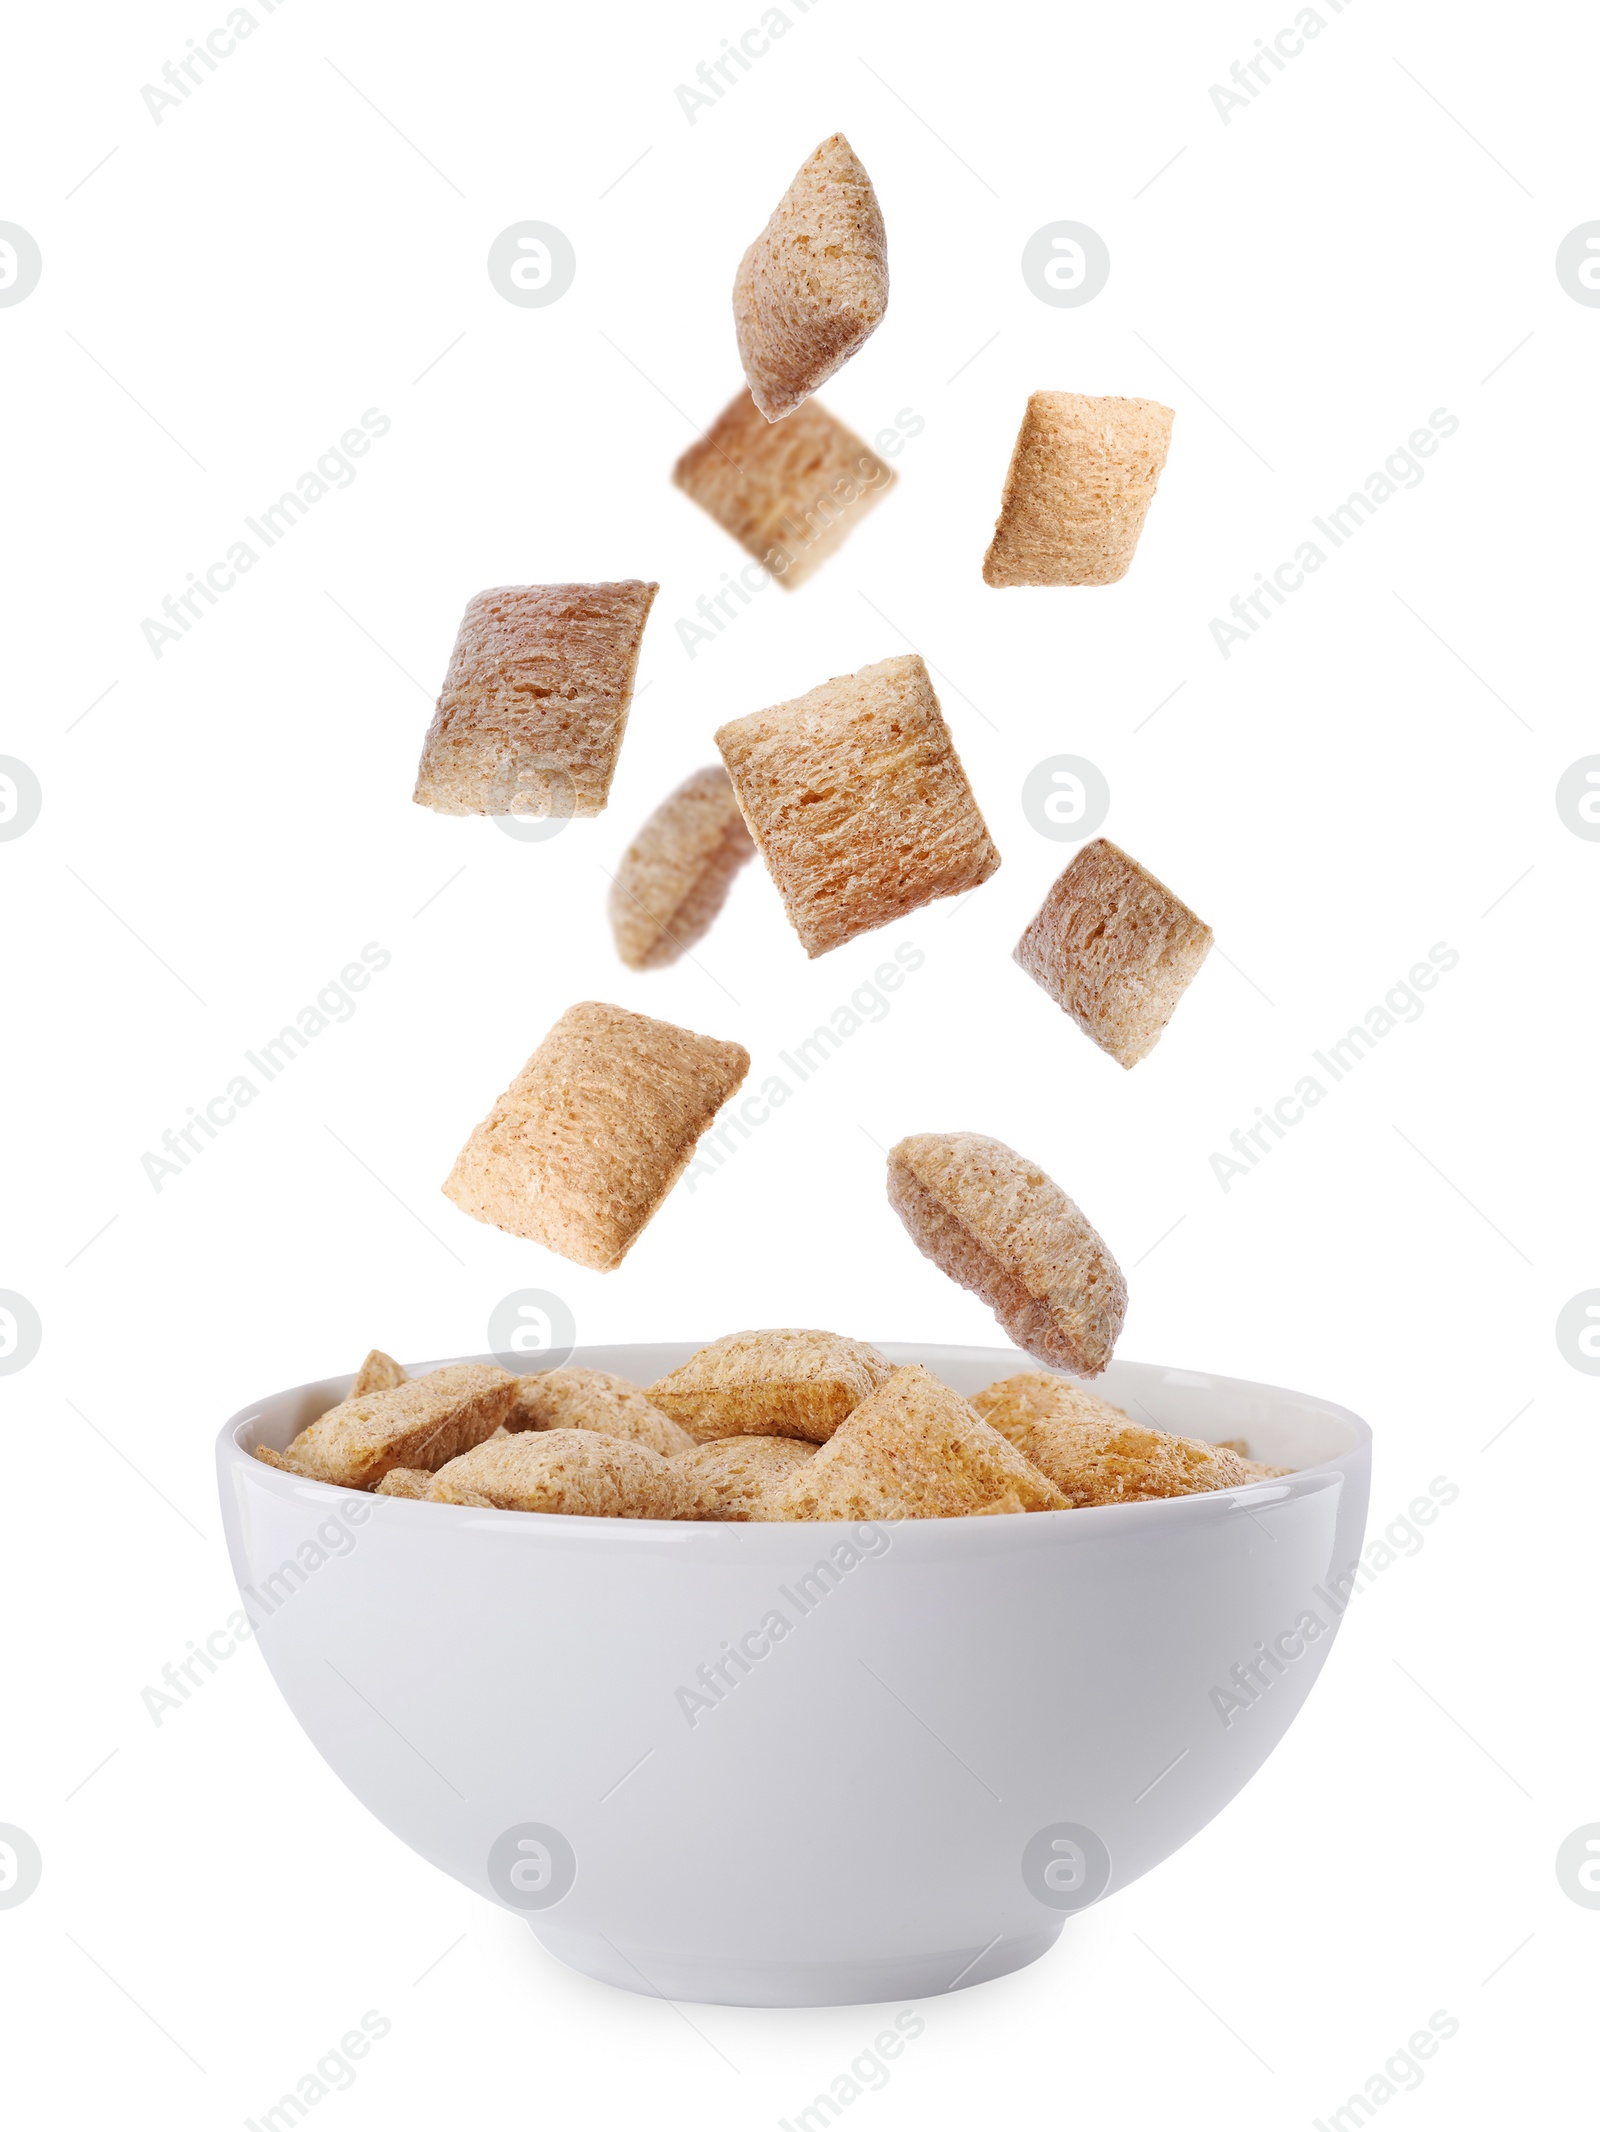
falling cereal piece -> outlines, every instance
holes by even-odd
[[[775,1329],[735,1333],[713,1342],[650,1388],[649,1398],[700,1442],[736,1436],[785,1436],[816,1443],[824,1442],[855,1407],[892,1373],[892,1364],[867,1343],[829,1332],[799,1329]]]
[[[785,417],[853,355],[882,321],[888,301],[887,247],[882,214],[869,177],[842,134],[825,139],[802,166],[762,232],[746,252],[736,275],[733,304],[739,354],[756,406],[770,423]]]
[[[999,518],[983,567],[984,581],[992,587],[1106,585],[1126,576],[1168,452],[1174,410],[1150,400],[1038,391],[1030,396],[1008,469]]]
[[[938,898],[961,894],[988,879],[1000,865],[920,656],[903,654],[830,681],[800,697],[721,727],[716,736],[745,816],[807,954],[815,957]]]
[[[602,1003],[582,1002],[566,1011],[469,1138],[442,1189],[471,1218],[536,1242],[584,1266],[608,1271],[622,1260],[686,1166],[699,1138],[745,1077],[750,1061],[744,1048]]]
[[[457,1363],[435,1370],[395,1388],[344,1400],[300,1433],[282,1454],[256,1453],[265,1462],[307,1478],[354,1489],[371,1490],[395,1467],[434,1470],[485,1440],[515,1409],[517,1379],[493,1364]]]
[[[724,903],[735,874],[753,855],[755,850],[726,771],[719,764],[694,772],[648,818],[619,863],[608,904],[619,957],[630,968],[640,971],[664,967],[676,961],[705,934]]]
[[[1057,1488],[964,1401],[921,1367],[897,1368],[778,1493],[773,1507],[778,1518],[859,1522],[1000,1512],[1014,1502],[1021,1511],[1060,1509],[1066,1504]]]
[[[795,590],[833,553],[896,479],[892,469],[855,434],[813,400],[777,424],[768,424],[747,392],[741,392],[675,465],[673,482],[703,508],[777,583]],[[730,599],[747,597],[735,587],[732,593],[713,595],[726,615]],[[725,625],[716,608],[711,607],[709,636]]]
[[[642,1388],[617,1375],[584,1368],[564,1368],[525,1375],[518,1379],[519,1402],[512,1420],[513,1432],[578,1428],[643,1444],[666,1458],[692,1449],[696,1440],[651,1401]]]
[[[1125,1279],[1106,1245],[1067,1195],[1037,1166],[999,1140],[972,1133],[910,1135],[890,1150],[889,1199],[917,1246],[952,1279],[982,1298],[1017,1345],[1044,1362],[1091,1378],[1105,1369],[1120,1331],[1127,1300]]]
[[[1155,877],[1108,839],[1097,838],[1078,852],[1056,882],[1015,948],[1014,959],[1099,1047],[1129,1070],[1151,1052],[1214,942],[1212,930]]]
[[[423,751],[414,796],[416,803],[451,815],[594,816],[605,806],[628,717],[643,631],[658,586],[637,580],[608,583],[501,587],[478,594],[468,603]]]
[[[644,1445],[581,1428],[515,1433],[509,1441],[485,1443],[441,1469],[434,1477],[428,1500],[465,1506],[572,1516],[671,1519],[682,1516],[683,1490],[673,1464]]]

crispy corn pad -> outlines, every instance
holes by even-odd
[[[644,625],[657,588],[653,582],[622,582],[499,587],[474,596],[467,605],[420,762],[413,800],[436,811],[456,815],[593,816],[605,807],[629,712]]]
[[[786,1436],[816,1443],[825,1441],[856,1406],[890,1374],[892,1365],[867,1343],[819,1330],[779,1329],[731,1334],[714,1342],[650,1388],[649,1399],[701,1442],[735,1436]]]
[[[1014,949],[1014,959],[1098,1045],[1128,1069],[1151,1052],[1214,942],[1211,929],[1139,863],[1106,838],[1084,845],[1059,877]]]
[[[1030,396],[1006,477],[1000,513],[983,568],[984,581],[992,587],[1106,585],[1120,580],[1128,571],[1165,461],[1174,417],[1171,408],[1149,400],[1038,391]]]
[[[879,1519],[962,1516],[1000,1507],[1011,1497],[1024,1510],[1060,1509],[1066,1500],[1052,1482],[953,1392],[921,1367],[897,1368],[847,1419],[775,1497],[778,1518],[867,1522]]]
[[[373,1489],[394,1467],[434,1470],[486,1439],[515,1409],[517,1379],[493,1364],[457,1362],[391,1389],[345,1399],[300,1433],[282,1454],[257,1453],[264,1461],[307,1478],[363,1490]]]
[[[842,134],[834,134],[814,149],[741,261],[734,286],[733,307],[740,359],[756,405],[769,422],[785,417],[853,355],[881,322],[888,300],[888,267],[883,217],[867,173]]]
[[[683,1492],[673,1464],[643,1444],[578,1428],[528,1431],[482,1444],[434,1474],[428,1500],[466,1506],[573,1516],[672,1519],[682,1515]]]
[[[620,861],[610,890],[609,913],[619,957],[629,968],[642,971],[671,965],[704,935],[724,903],[735,874],[755,853],[727,772],[718,764],[692,773],[649,817]]]
[[[790,1437],[759,1435],[712,1441],[695,1446],[674,1459],[685,1493],[685,1518],[745,1522],[774,1520],[779,1514],[774,1505],[782,1486],[816,1454],[814,1445]]]
[[[518,1402],[510,1423],[511,1432],[576,1428],[644,1444],[663,1457],[673,1457],[692,1448],[696,1440],[650,1400],[642,1388],[619,1376],[597,1370],[564,1368],[525,1375],[518,1379]]]
[[[745,1048],[602,1003],[584,1002],[563,1014],[467,1141],[442,1189],[464,1213],[595,1269],[606,1270],[620,1263],[688,1163],[697,1141],[749,1070]]]

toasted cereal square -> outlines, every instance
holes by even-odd
[[[396,1496],[416,1500],[428,1498],[435,1476],[430,1470],[398,1467],[390,1470],[378,1484],[375,1493],[386,1496]]]
[[[608,1270],[621,1261],[687,1165],[700,1136],[749,1070],[745,1048],[602,1003],[586,1002],[569,1007],[469,1138],[442,1189],[464,1213],[595,1269]]]
[[[853,355],[881,322],[888,301],[888,263],[882,214],[870,178],[841,133],[822,142],[802,166],[762,232],[745,253],[736,276],[733,304],[739,355],[756,405],[770,423],[785,417]]]
[[[348,1397],[356,1397],[372,1392],[396,1388],[408,1381],[407,1371],[383,1351],[373,1349],[368,1352],[352,1383]]]
[[[1123,1274],[1103,1241],[1067,1195],[1035,1164],[998,1140],[972,1133],[910,1135],[890,1150],[888,1196],[916,1245],[952,1279],[981,1296],[1019,1347],[1048,1364],[1090,1377],[1100,1374],[1109,1360],[1125,1314],[1127,1295]]]
[[[637,580],[608,583],[501,587],[480,593],[469,600],[422,752],[414,802],[451,815],[594,816],[605,806],[626,725],[644,627],[657,586]]]
[[[434,1477],[428,1500],[467,1506],[575,1516],[672,1519],[682,1515],[683,1491],[673,1464],[643,1444],[583,1429],[565,1428],[542,1432],[522,1432],[506,1440],[485,1443],[441,1469]]]
[[[696,502],[781,585],[795,590],[837,549],[896,479],[892,469],[857,436],[815,401],[809,401],[778,424],[766,422],[748,393],[740,393],[674,466],[673,482]]]
[[[880,1519],[960,1516],[1000,1510],[1011,1499],[1023,1510],[1060,1509],[1066,1504],[1057,1488],[962,1399],[919,1366],[896,1369],[848,1418],[772,1500],[777,1518],[868,1522]]]
[[[1030,396],[1008,469],[999,519],[982,569],[985,582],[993,587],[1106,585],[1120,580],[1128,571],[1167,455],[1174,410],[1150,400],[1038,391]]]
[[[1098,838],[1081,848],[1059,877],[1014,950],[1014,959],[1102,1049],[1128,1070],[1150,1053],[1213,944],[1213,931],[1155,877],[1108,839]]]
[[[1131,1425],[1131,1416],[1069,1379],[1052,1373],[1025,1372],[997,1381],[975,1395],[970,1402],[976,1412],[1036,1464],[1032,1447],[1035,1430],[1044,1423],[1098,1421],[1120,1427]]]
[[[964,893],[989,878],[1001,862],[972,794],[921,656],[904,654],[829,681],[798,698],[724,726],[715,735],[745,816],[806,952],[813,958],[938,898]]]
[[[1027,1456],[1060,1489],[1070,1508],[1189,1495],[1244,1485],[1266,1476],[1225,1448],[1120,1420],[1045,1418],[1035,1421],[1029,1432]]]
[[[780,1488],[816,1454],[814,1445],[784,1436],[743,1436],[700,1444],[674,1460],[686,1496],[682,1516],[700,1520],[746,1522],[775,1520],[779,1515],[773,1504]]]
[[[852,1410],[891,1374],[893,1365],[867,1343],[821,1330],[773,1329],[730,1334],[710,1344],[649,1389],[650,1400],[701,1442],[738,1436],[785,1436],[815,1443],[825,1441]]]
[[[513,1432],[577,1428],[644,1444],[666,1458],[694,1448],[695,1439],[653,1404],[642,1388],[619,1376],[595,1370],[562,1368],[523,1375],[518,1381],[518,1405],[510,1423]]]
[[[264,1461],[308,1478],[355,1489],[372,1490],[394,1468],[434,1470],[484,1441],[515,1409],[517,1379],[493,1364],[461,1363],[445,1366],[392,1389],[350,1397],[330,1409],[297,1436],[282,1454],[257,1453]]]
[[[649,817],[621,859],[610,893],[609,913],[619,956],[629,968],[642,971],[671,965],[705,934],[725,901],[734,876],[755,852],[727,772],[718,764],[693,772]]]

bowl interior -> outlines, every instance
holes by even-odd
[[[1253,1459],[1302,1471],[1335,1462],[1361,1450],[1371,1433],[1356,1415],[1320,1398],[1282,1388],[1160,1365],[1115,1360],[1089,1388],[1143,1424],[1210,1442],[1243,1437]],[[227,1424],[234,1443],[245,1452],[259,1444],[276,1451],[347,1394],[352,1378],[347,1375],[310,1383],[256,1402]],[[880,1342],[880,1351],[895,1363],[921,1363],[963,1396],[970,1396],[999,1378],[1043,1367],[1019,1349]],[[706,1343],[690,1341],[581,1347],[564,1359],[564,1366],[606,1370],[646,1386],[683,1364]],[[486,1354],[434,1359],[407,1365],[413,1375],[452,1361],[498,1362],[522,1375],[551,1365],[537,1357]]]

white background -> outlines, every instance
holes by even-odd
[[[7,2075],[25,2117],[208,2129],[258,2117],[369,2007],[393,2026],[316,2125],[763,2125],[803,2109],[884,2025],[878,2010],[676,2012],[565,1973],[503,1914],[406,1852],[344,1792],[296,1729],[252,1648],[156,1727],[140,1693],[236,1605],[213,1496],[211,1440],[225,1416],[266,1390],[351,1367],[374,1341],[410,1358],[482,1349],[489,1308],[515,1287],[554,1289],[597,1342],[798,1322],[882,1338],[999,1339],[985,1311],[914,1252],[885,1203],[880,1147],[915,1129],[993,1132],[1042,1160],[1103,1231],[1130,1275],[1124,1354],[1294,1384],[1355,1406],[1377,1431],[1373,1533],[1442,1474],[1460,1499],[1358,1599],[1309,1708],[1254,1785],[1178,1857],[1081,1922],[1032,1970],[946,2000],[851,2123],[1292,2127],[1337,2109],[1438,2008],[1460,2029],[1382,2119],[1454,2127],[1551,2112],[1584,2074],[1600,1919],[1557,1887],[1558,1842],[1598,1818],[1591,1658],[1595,1387],[1556,1351],[1557,1310],[1600,1278],[1591,1224],[1594,845],[1557,818],[1557,776],[1600,745],[1592,685],[1597,314],[1557,285],[1558,240],[1596,215],[1591,88],[1600,39],[1575,7],[1517,29],[1489,7],[1351,4],[1225,126],[1207,91],[1293,17],[1280,5],[933,12],[822,0],[691,126],[673,92],[760,8],[284,5],[156,126],[139,90],[225,17],[221,0],[13,22],[0,212],[38,239],[44,278],[0,323],[6,419],[4,738],[44,789],[38,825],[0,850],[9,1001],[5,1285],[41,1313],[38,1359],[4,1381],[7,1746],[0,1810],[43,1850],[39,1892],[0,1918]],[[1004,865],[993,883],[808,965],[757,867],[693,961],[634,977],[611,951],[604,874],[669,785],[712,756],[713,727],[911,644],[925,652]],[[809,586],[769,589],[691,661],[673,626],[743,558],[668,481],[671,463],[739,383],[728,305],[734,266],[806,153],[844,129],[882,199],[894,282],[886,323],[822,398],[867,437],[915,409],[897,488]],[[460,1216],[437,1189],[464,1135],[566,1005],[598,996],[748,1044],[758,1080],[903,940],[927,957],[893,1003],[703,1186],[677,1190],[618,1273],[595,1276]],[[419,745],[465,599],[488,584],[659,577],[611,807],[540,846],[409,803]],[[1070,851],[1028,827],[1019,787],[1038,760],[1086,755],[1111,783],[1109,831],[1214,924],[1219,944],[1153,1057],[1125,1075],[1014,968],[1009,949]],[[978,573],[1025,395],[1038,387],[1157,396],[1177,409],[1171,457],[1131,577],[1107,591],[991,592]],[[337,1025],[158,1194],[140,1160],[370,941],[393,960]],[[1226,1194],[1209,1159],[1438,941],[1460,964],[1327,1101]],[[1290,603],[1224,662],[1208,626],[1440,407],[1460,429]],[[334,492],[157,661],[140,627],[371,407],[393,426]],[[1023,242],[1061,217],[1102,232],[1113,272],[1087,308],[1048,309],[1021,280]],[[569,234],[578,278],[552,308],[514,309],[486,277],[490,240],[527,217]]]

